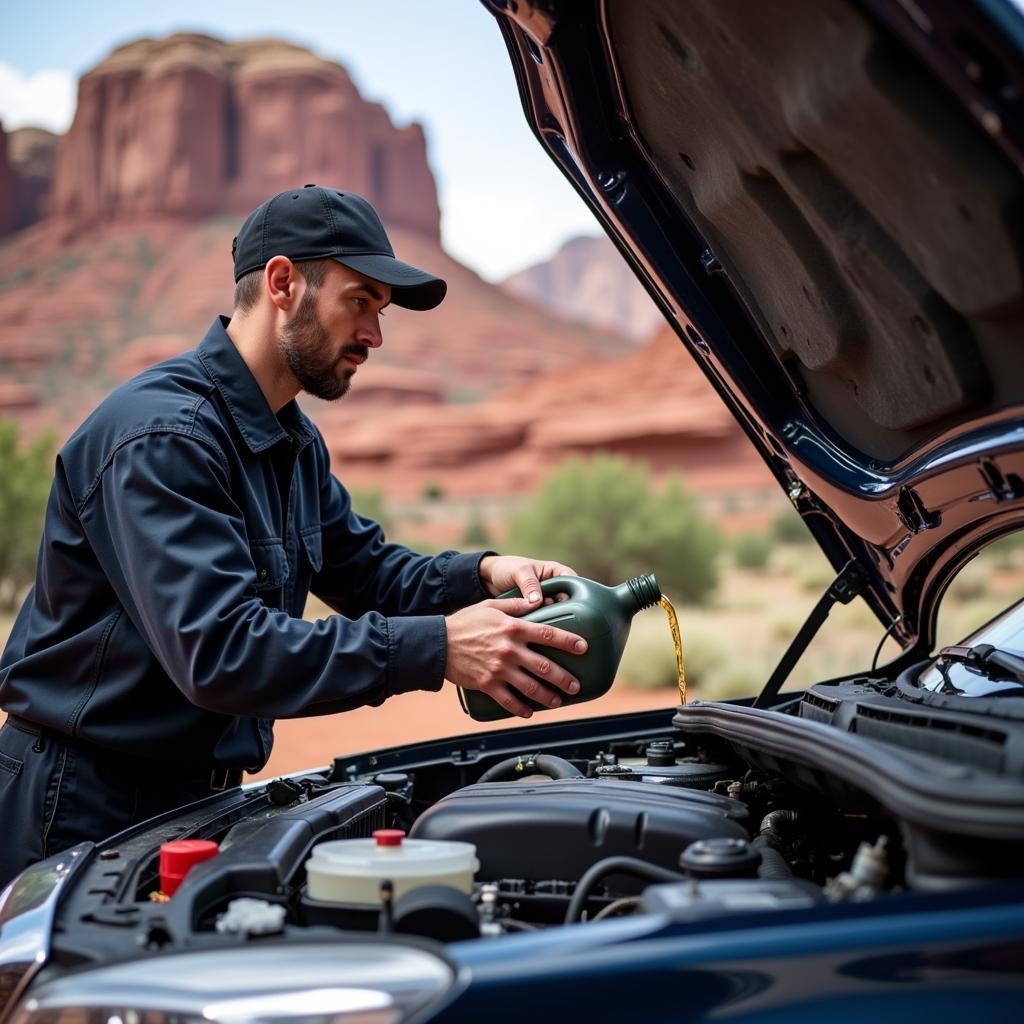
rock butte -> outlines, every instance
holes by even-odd
[[[399,224],[438,240],[440,214],[422,129],[417,123],[397,130],[381,105],[363,100],[343,68],[300,47],[277,40],[254,40],[232,43],[197,34],[176,34],[164,39],[145,39],[120,47],[81,79],[76,117],[59,150],[50,205],[52,215],[81,217],[247,213],[271,194],[307,182],[338,183],[372,199],[387,224]]]

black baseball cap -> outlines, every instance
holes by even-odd
[[[232,244],[235,282],[251,271],[261,268],[277,254],[295,261],[330,258],[369,278],[392,286],[391,302],[416,311],[435,308],[444,298],[447,288],[446,281],[397,259],[378,214],[366,199],[354,193],[311,185],[307,186],[282,192],[262,204],[247,217]]]

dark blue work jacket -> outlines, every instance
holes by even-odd
[[[195,350],[151,368],[112,392],[58,453],[35,584],[20,611],[0,664],[0,705],[8,712],[104,747],[163,762],[192,766],[261,767],[271,752],[273,719],[339,712],[415,689],[441,689],[446,658],[444,615],[488,596],[478,576],[480,553],[426,557],[385,541],[379,525],[354,513],[347,491],[330,472],[328,453],[320,434],[292,401],[275,416],[226,331],[227,318],[219,318]],[[310,590],[340,614],[313,622],[300,618]]]

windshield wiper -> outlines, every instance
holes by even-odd
[[[988,644],[978,644],[973,646],[948,646],[941,649],[938,655],[940,661],[961,663],[977,669],[990,679],[1009,679],[1024,684],[1024,657],[998,648]]]

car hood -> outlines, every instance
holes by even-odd
[[[595,213],[770,467],[837,571],[852,560],[864,571],[866,601],[912,656],[932,645],[938,599],[961,566],[987,543],[1024,523],[1024,62],[1024,18],[1011,2],[788,0],[756,5],[718,0],[485,0],[505,35],[528,119],[539,139]]]

